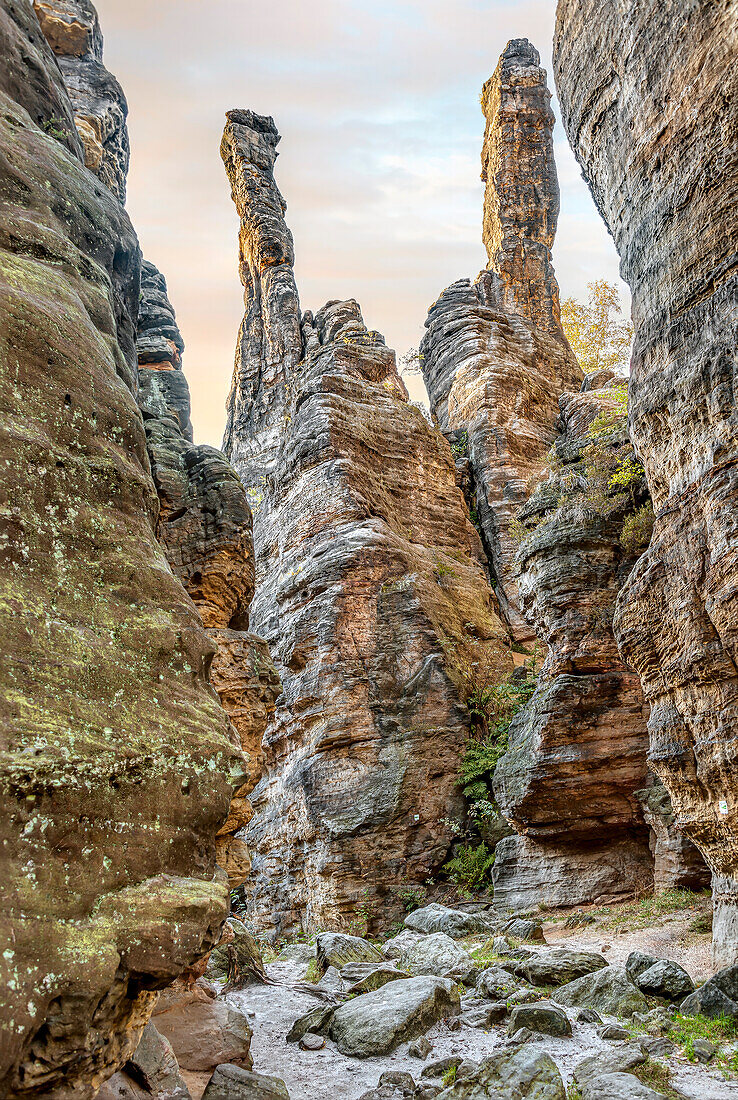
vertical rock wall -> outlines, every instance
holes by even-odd
[[[171,573],[154,533],[157,503],[136,399],[135,332],[141,256],[130,223],[115,195],[84,167],[59,69],[29,3],[4,0],[0,4],[0,204],[0,346],[3,594],[0,603],[5,656],[0,673],[2,828],[2,949],[0,953],[0,1095],[26,1098],[91,1097],[103,1080],[135,1047],[158,990],[209,949],[227,910],[228,885],[215,867],[212,838],[227,814],[231,790],[244,779],[239,748],[206,674],[214,651],[189,598]]]
[[[536,50],[525,40],[512,40],[506,47],[493,77],[484,86],[482,98],[486,127],[482,158],[485,189],[483,236],[491,262],[473,284],[463,279],[444,290],[429,312],[421,348],[422,368],[434,420],[453,445],[461,463],[468,461],[471,478],[471,502],[484,538],[499,601],[515,640],[531,643],[534,634],[520,611],[514,565],[516,516],[539,476],[555,436],[559,394],[578,387],[583,376],[560,328],[558,294],[550,253],[558,217],[559,196],[551,133],[553,121],[545,75]]]
[[[285,688],[265,739],[266,773],[254,795],[256,813],[248,832],[255,860],[251,880],[256,920],[282,934],[296,925],[336,926],[356,919],[358,904],[369,918],[391,912],[391,887],[424,881],[446,854],[451,837],[444,819],[461,813],[456,781],[460,754],[470,728],[461,682],[460,663],[480,655],[499,676],[509,665],[505,635],[485,573],[480,540],[467,518],[448,444],[408,402],[392,353],[378,333],[367,330],[356,302],[331,302],[315,315],[300,316],[291,263],[291,238],[282,218],[284,206],[271,174],[278,137],[272,120],[244,111],[230,112],[223,143],[224,160],[241,218],[241,268],[247,308],[239,342],[226,438],[227,451],[254,491],[254,528],[259,557],[252,623],[270,644]]]
[[[559,0],[555,46],[555,68],[564,121],[572,145],[620,253],[622,274],[632,289],[635,338],[630,385],[630,432],[645,469],[657,519],[650,547],[636,565],[618,600],[615,629],[622,653],[639,674],[650,709],[650,764],[668,789],[679,824],[702,849],[715,876],[714,962],[724,964],[738,961],[738,753],[734,729],[738,716],[738,494],[735,374],[738,226],[736,217],[738,124],[736,120],[738,13],[730,0],[700,1],[687,7],[676,0],[618,3],[613,0]]]
[[[160,505],[156,533],[174,573],[193,600],[216,650],[209,677],[239,736],[246,764],[246,780],[235,793],[228,817],[218,831],[217,862],[227,872],[231,888],[244,884],[251,863],[244,839],[236,835],[251,819],[251,807],[248,796],[260,778],[262,757],[261,741],[280,686],[265,641],[248,632],[250,603],[254,589],[254,562],[251,513],[241,481],[222,453],[209,446],[192,444],[189,391],[180,363],[184,345],[168,296],[165,279],[153,265],[144,261],[138,327],[139,404],[144,417],[147,445]]]

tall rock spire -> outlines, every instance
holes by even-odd
[[[493,76],[484,84],[481,100],[486,125],[482,156],[482,179],[485,183],[483,239],[488,256],[488,269],[499,276],[500,303],[505,311],[523,315],[542,330],[563,337],[560,321],[559,292],[551,257],[559,210],[559,191],[552,138],[554,119],[544,69],[540,67],[540,55],[527,39],[513,39],[507,44]]]

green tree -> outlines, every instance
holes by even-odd
[[[588,284],[588,300],[586,306],[572,298],[565,299],[561,306],[561,318],[564,331],[584,373],[607,368],[617,371],[627,368],[633,336],[633,327],[629,320],[622,320],[622,309],[617,287],[602,278]]]

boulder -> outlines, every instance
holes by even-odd
[[[624,1028],[618,1025],[612,1024],[608,1024],[599,1028],[597,1034],[601,1039],[611,1041],[624,1041],[630,1039],[630,1033]]]
[[[350,994],[361,994],[373,991],[392,981],[409,978],[410,973],[386,964],[378,967],[368,968],[366,972],[350,985],[347,991]],[[345,983],[347,971],[352,972],[350,965],[341,972],[341,977]]]
[[[387,984],[380,989],[355,998],[339,1006],[333,1013],[329,1033],[341,1053],[356,1057],[365,1057],[386,1052],[393,1049],[403,1042],[421,1035],[434,1023],[443,1017],[459,1015],[461,999],[452,982],[441,978],[421,976]]]
[[[501,930],[505,936],[515,938],[523,942],[546,943],[543,933],[540,921],[515,917],[505,924]]]
[[[598,1080],[600,1076],[615,1073],[623,1073],[646,1061],[647,1056],[640,1046],[633,1043],[610,1049],[590,1055],[579,1062],[574,1067],[573,1076],[575,1083],[580,1087],[590,1080]]]
[[[252,1032],[247,1017],[225,1001],[213,998],[198,984],[188,989],[178,982],[161,993],[152,1018],[156,1028],[170,1043],[180,1067],[184,1070],[201,1073],[210,1072],[223,1063],[231,1063],[251,1070],[252,1060],[249,1052]]]
[[[566,1100],[566,1092],[561,1075],[553,1059],[547,1054],[528,1046],[522,1046],[517,1049],[503,1051],[485,1059],[471,1076],[456,1082],[439,1094],[439,1100],[483,1100],[488,1097],[497,1100]]]
[[[723,1015],[738,1017],[738,966],[730,966],[720,971],[684,1000],[680,1005],[680,1010],[683,1014],[715,1017]]]
[[[556,995],[557,1002],[567,1006],[592,1008],[599,1012],[619,1016],[631,1016],[636,1012],[644,1012],[647,1008],[646,1000],[640,990],[630,981],[624,968],[613,966],[607,966],[558,988]]]
[[[675,962],[668,960],[659,960],[638,975],[635,979],[635,983],[645,994],[662,997],[671,1001],[680,1001],[694,991],[694,984],[691,978],[684,968]]]
[[[464,1009],[461,1016],[461,1022],[469,1027],[476,1027],[486,1029],[503,1021],[507,1013],[507,1005],[503,1002],[479,1002]]]
[[[315,988],[327,992],[334,993],[343,991],[344,985],[340,971],[334,966],[329,966],[321,979],[315,984]]]
[[[126,1063],[105,1083],[97,1094],[97,1100],[145,1100],[149,1097],[159,1100],[191,1100],[188,1088],[180,1073],[180,1069],[170,1043],[158,1031],[150,1021],[143,1030],[138,1046]]]
[[[473,960],[469,953],[443,932],[436,932],[425,935],[400,957],[400,966],[414,975],[431,975],[460,977],[463,972],[470,972],[475,969]]]
[[[515,969],[522,976],[533,985],[561,985],[608,966],[606,959],[598,953],[557,948],[531,956]]]
[[[653,1090],[639,1081],[636,1077],[628,1073],[612,1073],[587,1082],[582,1088],[582,1100],[667,1100],[666,1096]]]
[[[492,1000],[506,1000],[513,994],[521,989],[521,983],[511,974],[506,970],[498,966],[494,966],[485,969],[478,975],[477,989]]]
[[[407,928],[425,933],[441,932],[454,939],[458,939],[466,936],[490,931],[493,920],[483,914],[466,912],[448,907],[438,903],[432,903],[422,908],[415,910],[406,917],[404,923]]]
[[[385,958],[394,959],[399,959],[424,938],[425,934],[413,930],[408,928],[403,928],[401,932],[389,939],[382,945],[381,950]]]
[[[521,1028],[525,1027],[534,1032],[560,1037],[568,1037],[572,1035],[572,1027],[567,1015],[560,1007],[549,1001],[539,1001],[539,1002],[517,1006],[512,1010],[508,1027],[508,1033],[511,1037]]]
[[[392,1086],[401,1092],[404,1096],[412,1096],[415,1091],[415,1082],[411,1074],[405,1071],[391,1070],[383,1072],[379,1079],[379,1086]]]
[[[307,1032],[318,1034],[327,1033],[332,1016],[335,1010],[335,1006],[321,1004],[306,1013],[294,1022],[286,1037],[286,1042],[291,1043],[300,1041]]]
[[[408,1055],[419,1058],[421,1060],[425,1060],[432,1051],[434,1046],[425,1036],[421,1036],[409,1045],[408,1050]]]
[[[204,1092],[202,1100],[290,1100],[289,1094],[283,1080],[275,1077],[254,1073],[231,1064],[225,1064],[217,1067]]]
[[[319,972],[321,977],[330,966],[336,967],[339,971],[347,964],[351,962],[368,962],[381,963],[383,959],[382,953],[366,939],[340,933],[322,933],[317,936],[316,943],[316,954]]]
[[[625,968],[629,978],[635,983],[638,976],[661,960],[655,956],[637,951],[633,951],[628,956],[625,964]]]
[[[299,1041],[299,1045],[302,1050],[311,1050],[315,1051],[325,1048],[325,1038],[322,1036],[312,1032],[306,1032]]]

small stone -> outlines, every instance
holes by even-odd
[[[513,1009],[508,1026],[508,1034],[513,1037],[520,1028],[527,1028],[538,1033],[561,1037],[568,1037],[572,1035],[572,1027],[567,1015],[559,1006],[549,1001],[540,1001],[534,1004],[518,1006]]]
[[[667,1057],[674,1052],[675,1046],[668,1038],[662,1037],[645,1037],[640,1039],[640,1048],[651,1057]]]
[[[522,988],[508,998],[508,1005],[513,1006],[534,1003],[539,999],[540,993],[528,988]]]
[[[443,1077],[448,1070],[459,1066],[463,1060],[461,1057],[451,1056],[430,1063],[424,1067],[421,1073],[421,1078],[438,1078]]]
[[[414,1079],[410,1073],[403,1071],[393,1070],[383,1072],[379,1079],[379,1086],[393,1086],[404,1093],[405,1095],[412,1096],[415,1091],[415,1083]]]
[[[426,1036],[422,1036],[411,1043],[408,1048],[408,1055],[424,1061],[433,1050],[433,1045]]]
[[[614,1024],[609,1024],[598,1028],[597,1034],[601,1039],[615,1041],[622,1040],[626,1040],[630,1038],[629,1032],[626,1029]]]
[[[434,1100],[443,1091],[443,1086],[430,1084],[420,1087],[416,1093],[416,1100]]]
[[[663,997],[671,1001],[681,1001],[694,991],[694,984],[686,970],[678,964],[669,960],[659,960],[650,967],[640,973],[633,979],[635,983],[645,994]]]
[[[576,1016],[576,1022],[590,1024],[602,1024],[602,1020],[599,1014],[594,1009],[584,1008],[579,1010]]]
[[[312,1032],[306,1032],[300,1040],[299,1045],[303,1050],[309,1050],[316,1051],[322,1049],[325,1045],[325,1040],[323,1037]]]
[[[532,1031],[526,1027],[520,1027],[511,1037],[511,1042],[519,1045],[528,1042],[533,1036]]]
[[[455,1082],[463,1080],[472,1076],[477,1072],[479,1067],[478,1063],[470,1059],[464,1059],[457,1068],[455,1078]]]
[[[709,1063],[714,1057],[717,1050],[717,1046],[704,1039],[697,1039],[692,1043],[692,1048],[697,1059],[702,1063]]]

